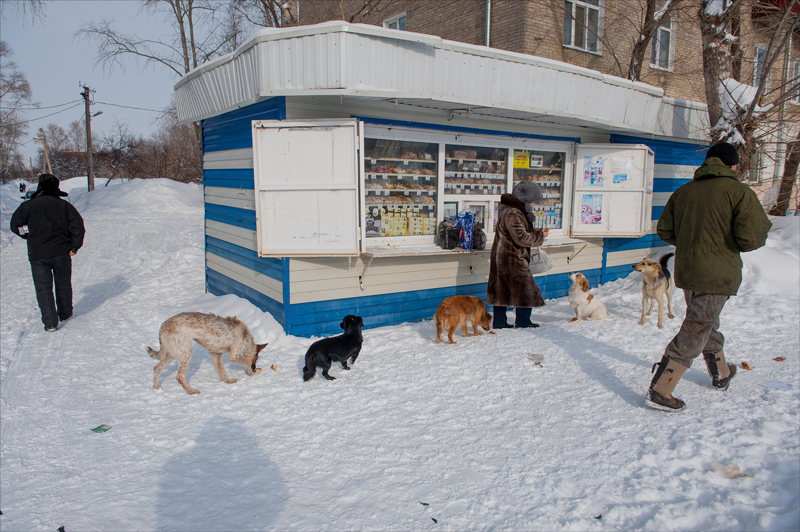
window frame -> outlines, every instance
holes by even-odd
[[[396,29],[402,31],[407,31],[407,12],[403,12],[399,14],[384,20],[383,25],[384,28],[392,29]],[[403,28],[400,28],[400,23],[401,19],[404,19]],[[390,24],[397,23],[397,28],[392,28]]]
[[[669,28],[665,29],[662,24],[657,29],[651,40],[650,68],[662,71],[672,72],[674,67],[675,33],[675,16],[671,13],[668,17],[669,23]],[[661,45],[662,41],[660,37],[662,32],[667,32],[670,38],[669,45],[667,52],[667,66],[665,67],[658,63],[661,52]],[[656,63],[653,62],[653,55],[655,54]]]
[[[793,74],[790,82],[792,85],[791,91],[793,91],[793,95],[789,100],[789,102],[795,105],[800,105],[800,59],[795,59],[793,65]]]
[[[604,11],[604,0],[598,0],[597,5],[593,4],[586,0],[564,0],[564,33],[562,36],[562,47],[602,56],[603,48],[602,37],[603,33]],[[576,45],[576,29],[578,22],[575,16],[576,9],[580,6],[584,8],[588,22],[588,16],[589,10],[597,11],[596,51],[589,48],[589,37],[592,32],[589,29],[588,23],[584,24],[584,41],[583,46]],[[566,4],[570,3],[572,7],[569,15],[570,19],[570,43],[565,42],[567,23],[567,18]]]
[[[759,86],[759,71],[763,69],[766,63],[767,46],[762,44],[755,44],[753,62],[753,75],[752,84],[755,88]],[[769,71],[764,81],[765,85],[764,90],[765,93],[770,90],[772,74]],[[759,52],[763,52],[763,62],[759,60]]]

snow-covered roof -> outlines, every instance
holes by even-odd
[[[523,54],[445,40],[438,37],[368,25],[328,22],[316,25],[262,30],[232,53],[205,64],[190,72],[174,86],[179,120],[184,123],[208,118],[276,96],[344,96],[391,101],[431,108],[532,121],[546,120],[557,124],[608,128],[612,131],[656,135],[690,139],[704,139],[705,104],[664,98],[662,89],[565,63]]]

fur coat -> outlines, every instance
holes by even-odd
[[[534,230],[526,216],[524,204],[508,194],[502,194],[499,216],[491,252],[491,259],[486,301],[488,304],[505,307],[519,307],[526,308],[544,306],[543,297],[529,269],[531,252],[530,248],[540,246],[544,240],[543,230]]]

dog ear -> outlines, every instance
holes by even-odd
[[[589,290],[589,284],[588,280],[585,276],[578,274],[578,276],[576,276],[578,284],[579,284],[584,292],[588,292]]]
[[[362,317],[358,316],[357,317],[357,321],[360,326],[363,327],[363,321]]]
[[[346,330],[346,318],[344,322],[343,320],[340,324],[340,327],[344,330]]]
[[[256,347],[256,354],[260,353],[268,344],[269,343],[264,343],[266,344],[257,344]]]

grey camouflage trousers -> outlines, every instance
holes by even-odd
[[[665,351],[665,356],[688,368],[692,365],[693,360],[701,354],[716,354],[723,350],[724,337],[718,330],[720,323],[719,318],[724,305],[731,296],[727,295],[701,293],[683,289],[687,306],[686,315],[678,333],[668,345]]]

